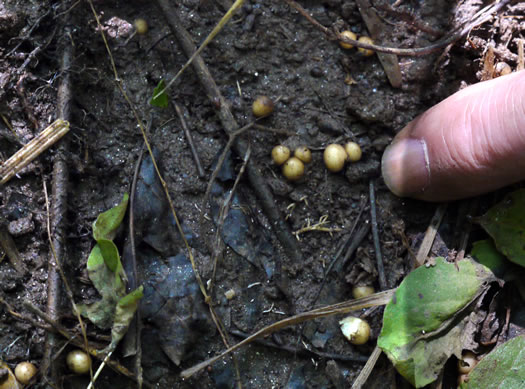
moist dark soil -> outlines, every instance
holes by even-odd
[[[27,303],[45,312],[48,308],[48,272],[54,271],[47,227],[48,216],[44,184],[53,210],[53,166],[58,155],[64,155],[69,174],[67,186],[66,239],[61,261],[76,303],[97,301],[98,296],[88,277],[85,263],[94,244],[91,225],[100,213],[118,204],[125,193],[129,193],[144,142],[134,111],[143,123],[194,255],[198,272],[205,284],[212,279],[211,299],[230,345],[261,328],[280,319],[323,305],[350,300],[354,285],[370,285],[380,290],[372,233],[368,233],[343,267],[341,258],[319,293],[326,271],[341,246],[370,220],[370,182],[374,183],[379,234],[387,288],[396,287],[413,266],[413,257],[437,205],[397,198],[385,187],[380,170],[381,153],[399,130],[427,108],[482,77],[483,60],[488,44],[495,48],[496,59],[516,67],[517,39],[525,28],[523,5],[508,5],[495,18],[477,27],[453,44],[423,56],[398,56],[402,79],[401,87],[392,88],[377,55],[362,56],[355,49],[345,50],[283,1],[248,0],[201,55],[240,128],[253,121],[252,100],[263,94],[275,101],[275,112],[238,136],[250,146],[249,162],[273,193],[274,206],[290,233],[324,221],[320,228],[295,234],[297,250],[292,257],[274,232],[273,223],[260,205],[259,190],[243,173],[228,208],[229,216],[221,223],[217,212],[242,169],[244,156],[232,153],[225,163],[229,167],[215,180],[210,201],[204,204],[206,188],[229,138],[217,114],[220,102],[209,100],[191,66],[167,91],[171,103],[165,108],[153,107],[149,102],[160,79],[170,81],[188,59],[155,1],[92,1],[112,54],[117,77],[88,1],[40,2],[9,0],[0,3],[0,155],[4,161],[58,117],[58,87],[65,76],[61,69],[63,46],[72,45],[70,132],[62,139],[64,154],[54,145],[0,189],[2,240],[14,243],[26,271],[17,271],[4,251],[0,267],[0,359],[12,367],[27,359],[40,368],[48,339],[44,321],[28,310]],[[353,346],[342,336],[337,322],[344,317],[320,319],[286,329],[235,353],[237,368],[229,356],[185,381],[178,373],[226,349],[197,286],[197,293],[183,296],[194,311],[174,323],[166,313],[158,320],[143,311],[143,376],[150,387],[175,388],[344,388],[353,382],[372,351],[381,327],[382,308],[356,312],[367,318],[372,328],[371,340],[364,346]],[[485,2],[406,1],[374,3],[383,30],[380,45],[409,48],[426,47],[472,19]],[[174,256],[188,254],[176,229],[169,229],[162,243],[138,240],[138,282],[153,290],[164,288],[176,298],[181,289],[196,285],[192,272],[187,283],[168,284],[151,276],[151,263],[169,273]],[[231,5],[231,1],[184,0],[171,2],[196,46],[200,44]],[[325,27],[368,35],[367,28],[354,1],[328,0],[300,2],[310,15]],[[313,157],[300,181],[288,182],[270,158],[271,149],[281,143],[293,149],[304,144],[312,150]],[[445,255],[458,247],[469,203],[451,203],[439,232],[440,246],[432,255]],[[323,150],[329,143],[358,142],[364,157],[338,173],[330,173],[323,164]],[[59,336],[51,357],[59,378],[52,387],[80,388],[88,385],[89,376],[74,376],[65,365],[65,356],[73,347]],[[381,358],[366,386],[374,388],[401,381],[386,358]],[[60,324],[81,338],[69,299],[62,288],[56,315]],[[137,384],[106,367],[96,383],[97,388],[131,388]],[[200,176],[173,102],[180,107],[205,174]],[[89,339],[104,348],[110,333],[87,322]],[[129,233],[128,215],[115,242],[122,251]],[[118,349],[112,358],[134,371],[133,360]],[[136,34],[133,21],[145,18],[150,29],[143,35]],[[144,194],[143,203],[166,202],[162,195]],[[140,227],[144,236],[160,221],[154,217]],[[41,371],[33,387],[45,387],[49,371]],[[482,197],[477,214],[495,197]],[[131,99],[127,103],[118,83]],[[187,325],[186,333],[174,330]],[[304,348],[318,352],[305,355]],[[219,227],[222,239],[215,238]]]

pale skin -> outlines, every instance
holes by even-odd
[[[388,187],[398,196],[415,198],[428,201],[446,201],[470,197],[489,192],[505,186],[525,179],[525,70],[476,84],[462,90],[451,96],[422,114],[407,125],[395,138],[383,155],[382,168],[383,176]]]

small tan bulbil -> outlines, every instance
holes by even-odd
[[[365,344],[368,340],[370,335],[370,327],[368,323],[364,320],[356,317],[348,316],[339,322],[343,335],[347,338],[349,342],[355,345],[361,345]]]
[[[0,389],[21,389],[22,387],[17,381],[15,374],[11,370],[8,365],[0,360]]]
[[[355,142],[347,142],[344,147],[346,152],[348,156],[348,160],[351,162],[356,162],[360,160],[362,156],[362,151],[359,145]]]
[[[81,375],[89,373],[91,365],[91,359],[88,354],[81,350],[74,350],[69,352],[66,358],[66,362],[68,367],[73,373]]]
[[[286,162],[290,157],[291,153],[289,148],[283,145],[276,145],[272,150],[272,161],[279,166]]]
[[[345,162],[347,158],[347,154],[345,150],[341,145],[337,144],[329,144],[325,150],[323,155],[324,159],[325,167],[332,172],[338,172],[342,170],[344,166]]]
[[[307,146],[301,146],[297,148],[296,148],[294,152],[294,156],[299,159],[303,162],[306,163],[310,163],[312,160],[312,154],[310,150]]]
[[[363,286],[359,285],[361,286],[355,286],[352,290],[352,294],[355,299],[366,297],[370,295],[374,294],[375,290],[372,286]]]
[[[471,372],[473,368],[477,365],[478,362],[475,354],[471,351],[467,351],[462,354],[462,358],[458,360],[458,369],[459,373],[463,374],[467,374]]]
[[[305,170],[303,162],[299,159],[295,157],[291,157],[283,166],[282,171],[283,175],[290,181],[296,181],[300,179],[304,174],[304,170]]]
[[[358,48],[358,53],[364,56],[370,56],[374,54],[374,51],[372,50],[362,48]],[[362,36],[357,40],[360,42],[370,44],[374,44],[373,40],[370,37],[366,36]]]
[[[146,34],[148,31],[148,25],[145,19],[139,18],[134,21],[134,24],[137,34],[142,35]]]
[[[349,39],[356,40],[357,38],[356,34],[351,31],[347,30],[342,32],[341,31],[341,36],[342,36]],[[345,49],[352,49],[354,46],[351,44],[340,41],[340,46]]]
[[[36,375],[37,371],[37,369],[35,365],[30,362],[20,362],[15,368],[14,374],[15,374],[17,380],[21,383],[25,385],[29,383],[34,376]]]
[[[259,118],[259,117],[263,117],[268,115],[272,113],[273,112],[275,107],[273,102],[269,97],[265,96],[258,96],[253,103],[252,107],[252,111],[254,115],[255,116]]]

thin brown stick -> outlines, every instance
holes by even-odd
[[[402,56],[421,56],[429,54],[435,51],[439,50],[460,39],[468,33],[472,28],[489,20],[493,14],[498,12],[510,3],[513,0],[504,0],[500,2],[496,2],[491,5],[484,8],[474,16],[471,22],[467,23],[461,28],[457,30],[446,37],[429,46],[418,48],[395,48],[363,43],[356,40],[349,39],[323,26],[308,14],[309,13],[296,2],[292,0],[284,0],[293,8],[297,10],[303,16],[317,28],[324,33],[331,39],[335,39],[354,46],[383,53],[394,54]]]
[[[7,256],[11,264],[19,274],[23,276],[27,273],[27,268],[23,262],[16,245],[13,239],[9,233],[4,225],[0,225],[0,245]]]
[[[458,229],[461,233],[458,249],[458,252],[455,258],[456,263],[460,261],[464,258],[470,235],[472,228],[472,223],[468,219],[468,215],[472,215],[476,213],[476,210],[478,206],[479,200],[477,197],[469,201],[467,215],[464,214],[463,213],[462,224],[464,224],[463,228]]]
[[[171,102],[179,118],[184,132],[187,140],[190,147],[190,150],[197,168],[197,171],[200,178],[204,177],[205,173],[194,145],[193,138],[184,118],[184,115],[179,105],[174,101]]]
[[[145,149],[143,144],[137,160],[131,187],[129,214],[129,240],[131,255],[132,278],[128,278],[128,283],[127,287],[129,292],[136,289],[138,284],[141,282],[137,268],[137,264],[135,238],[134,217],[134,211],[136,192],[136,187],[139,173]],[[134,361],[135,371],[137,378],[138,388],[141,389],[143,382],[142,359],[142,344],[141,339],[142,321],[140,309],[137,309],[134,317],[129,327],[125,339],[129,342],[126,346],[135,350]],[[153,115],[151,115],[148,127],[152,127]]]
[[[352,385],[351,389],[361,389],[370,375],[378,359],[382,352],[380,348],[376,346],[373,351],[365,365]]]
[[[61,272],[64,282],[66,280],[59,262],[66,257],[66,251],[67,203],[69,172],[67,164],[68,142],[63,140],[59,145],[53,164],[52,199],[51,209],[47,208],[48,220],[48,236],[51,254],[48,266],[48,276],[47,291],[48,295],[47,308],[48,313],[54,321],[58,321],[58,314],[61,295],[59,281]],[[70,73],[74,57],[74,47],[72,41],[63,39],[61,71],[62,76],[58,89],[57,101],[58,109],[57,116],[64,121],[71,121],[71,116],[72,91]],[[58,340],[55,334],[48,333],[46,341],[42,365],[42,370],[45,377],[48,366],[51,370],[51,381],[58,385],[59,373],[59,367],[52,358]],[[85,334],[85,330],[73,300],[69,286],[65,284],[68,295],[83,331],[84,341],[87,347],[87,338]],[[50,207],[44,180],[44,186],[46,198],[46,207]],[[68,28],[64,28],[63,32],[66,37],[69,33]],[[63,26],[68,24],[67,18],[61,22]]]
[[[368,234],[370,230],[371,224],[369,220],[366,220],[361,224],[360,229],[356,233],[343,259],[340,264],[336,267],[336,271],[340,271],[345,268],[349,260],[353,254],[357,249],[363,240]]]
[[[416,258],[416,267],[422,266],[425,262],[433,244],[437,231],[444,215],[446,211],[448,203],[444,203],[439,205],[436,210],[425,233],[425,236],[418,251]]]
[[[239,182],[244,172],[249,159],[251,154],[251,148],[248,148],[246,155],[244,156],[243,163],[232,188],[229,192],[227,197],[224,201],[219,213],[216,234],[214,242],[218,243],[220,240],[220,236],[224,227],[224,223],[228,215],[229,208],[234,194],[237,188]],[[214,258],[213,262],[214,264],[213,271],[209,288],[211,291],[214,282],[216,273],[218,258],[218,250],[214,250]]]
[[[374,248],[376,259],[377,268],[379,276],[379,283],[381,290],[386,290],[388,286],[385,275],[384,266],[381,251],[381,246],[378,229],[377,214],[376,209],[375,190],[374,179],[371,179],[369,183],[369,191],[370,203],[371,219]]]
[[[369,359],[364,356],[358,354],[352,355],[329,353],[321,352],[316,350],[303,347],[296,347],[289,345],[278,345],[272,342],[261,339],[255,339],[254,343],[262,345],[266,347],[272,348],[288,352],[293,354],[302,356],[307,357],[318,357],[320,358],[337,360],[347,362],[356,362],[361,363],[365,362]],[[250,335],[238,330],[231,330],[229,331],[232,335],[240,337],[244,339],[249,337]]]
[[[259,330],[247,338],[218,355],[181,372],[181,377],[185,379],[190,377],[194,374],[210,365],[234,351],[251,342],[266,335],[290,326],[301,323],[308,320],[331,316],[337,314],[342,314],[361,309],[379,305],[386,305],[391,299],[394,294],[395,289],[383,291],[360,299],[351,300],[323,307],[306,312],[301,313],[274,323]]]
[[[81,317],[80,312],[74,300],[73,294],[68,281],[62,268],[61,261],[57,255],[57,251],[55,248],[55,241],[51,233],[51,223],[49,207],[49,202],[46,184],[44,180],[43,185],[46,204],[47,218],[46,228],[47,227],[48,238],[54,262],[59,273],[65,288],[66,294],[73,308],[73,312],[75,315],[79,323],[83,337],[84,343],[86,348],[90,347],[89,346],[86,330],[84,323]],[[90,373],[92,378],[92,371],[90,365]]]

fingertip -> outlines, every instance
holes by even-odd
[[[430,181],[430,169],[428,155],[428,150],[425,141],[420,139],[402,138],[394,141],[385,151],[382,158],[382,173],[385,183],[393,193],[401,197],[414,196],[421,195],[429,187]]]

